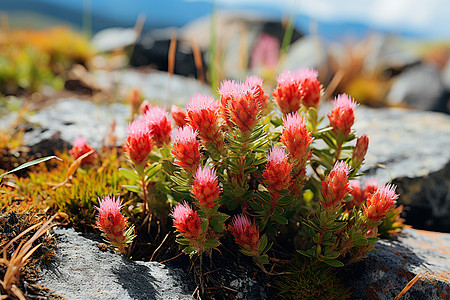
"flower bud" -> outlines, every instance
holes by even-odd
[[[136,164],[146,166],[147,158],[153,146],[153,143],[149,131],[147,124],[141,119],[138,119],[128,124],[127,132],[128,130],[128,136],[126,142],[124,146],[125,151],[129,154],[131,161]]]
[[[267,108],[269,100],[269,96],[268,96],[263,88],[263,79],[257,76],[253,75],[246,78],[246,82],[254,92],[255,96],[260,104],[260,109],[263,110]]]
[[[148,126],[150,135],[153,141],[157,147],[161,147],[170,143],[171,139],[170,135],[172,130],[170,122],[167,117],[166,111],[163,107],[155,106],[150,106],[144,115],[144,119]]]
[[[355,120],[354,114],[354,110],[357,104],[351,97],[345,94],[337,96],[333,102],[334,108],[328,116],[331,125],[335,134],[342,133],[345,138],[350,132]]]
[[[352,155],[352,167],[357,168],[361,165],[365,158],[368,148],[369,140],[366,134],[365,134],[358,138],[357,139]]]
[[[348,177],[349,167],[346,162],[342,161],[337,162],[327,177],[325,181],[322,182],[322,194],[325,201],[321,204],[326,208],[331,208],[341,204],[341,201],[348,195],[351,190]]]
[[[290,182],[291,178],[292,165],[288,162],[288,158],[283,148],[275,147],[268,153],[266,169],[263,173],[263,177],[267,180],[267,188],[270,192],[274,193],[278,193],[284,190]]]
[[[307,109],[311,107],[317,108],[320,101],[321,95],[321,91],[322,87],[317,79],[318,73],[315,69],[310,69],[304,68],[306,69],[302,69],[299,75],[300,85],[300,90],[302,102],[302,105],[306,107]]]
[[[258,249],[260,241],[259,236],[259,230],[256,224],[251,222],[247,215],[242,214],[234,217],[231,223],[228,227],[228,230],[232,233],[235,238],[236,243],[237,243],[245,249],[251,252],[256,255],[258,254]]]
[[[312,133],[308,133],[304,119],[296,112],[288,114],[283,118],[284,126],[282,130],[282,134],[280,140],[286,147],[289,151],[290,156],[295,160],[299,162],[306,163],[307,156],[307,151],[309,146],[313,140]]]
[[[172,138],[174,141],[171,152],[178,160],[173,163],[183,168],[187,173],[192,174],[197,170],[201,157],[200,150],[200,146],[196,138],[198,132],[194,132],[190,126],[186,126],[175,129],[172,134]]]
[[[299,84],[300,86],[300,82],[299,71],[284,70],[277,78],[278,85],[272,93],[272,95],[277,103],[281,112],[285,115],[289,113],[298,111],[300,107],[302,95],[301,94]]]
[[[217,176],[215,171],[207,166],[199,167],[194,177],[194,181],[192,187],[191,192],[195,199],[197,199],[200,208],[205,207],[211,208],[215,205],[219,197],[220,191],[221,191],[218,182]]]
[[[351,189],[350,193],[353,197],[354,198],[350,201],[345,203],[347,209],[351,210],[354,206],[360,207],[359,206],[364,203],[365,199],[362,192],[361,187],[360,181],[356,180],[350,180],[349,183]]]
[[[173,105],[172,104],[171,111],[170,111],[175,124],[179,127],[183,127],[187,122],[187,116],[185,111],[181,108],[177,106]]]
[[[89,145],[83,137],[79,137],[75,138],[73,146],[69,153],[72,157],[75,160],[94,149],[93,147]],[[85,157],[81,160],[82,165],[83,164],[93,164],[95,160],[96,157],[95,152]]]
[[[199,238],[202,232],[201,227],[201,221],[199,215],[194,211],[190,207],[187,202],[183,202],[182,204],[180,203],[175,206],[172,212],[172,217],[174,218],[173,222],[173,226],[179,231],[182,236],[188,239],[195,239]]]
[[[388,211],[396,204],[396,200],[398,196],[395,192],[396,186],[387,184],[386,186],[380,187],[372,194],[367,198],[367,203],[363,207],[364,214],[366,218],[376,222],[380,220],[385,217]]]

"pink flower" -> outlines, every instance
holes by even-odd
[[[197,171],[194,177],[194,180],[191,191],[192,195],[197,199],[200,208],[205,207],[211,208],[215,205],[218,198],[221,190],[218,184],[217,176],[215,171],[207,166],[202,167],[200,166]]]
[[[337,96],[333,102],[334,108],[328,116],[330,124],[333,128],[333,132],[336,134],[341,133],[346,137],[350,132],[355,120],[354,113],[354,109],[356,108],[357,104],[351,97],[346,94],[342,94]]]
[[[241,214],[234,217],[231,223],[229,224],[228,229],[233,235],[235,237],[235,241],[245,249],[251,252],[256,255],[258,254],[258,249],[260,241],[259,238],[259,230],[256,224],[251,222],[249,218],[245,215]]]
[[[182,204],[180,203],[175,206],[172,212],[173,219],[173,225],[180,233],[184,237],[188,239],[195,239],[199,238],[202,232],[201,227],[201,221],[199,215],[191,209],[187,202],[183,202]]]
[[[241,83],[239,82],[238,82],[230,80],[225,80],[220,83],[220,86],[218,92],[220,95],[220,109],[219,107],[220,114],[225,126],[229,128],[227,129],[232,129],[233,125],[233,124],[229,118],[228,108],[228,104],[234,96],[236,87]]]
[[[348,175],[349,171],[349,167],[346,162],[342,161],[338,161],[335,165],[328,176],[327,176],[326,180],[322,182],[322,194],[325,201],[321,204],[326,208],[331,208],[335,207],[340,204],[343,199],[351,192],[351,188],[349,182]]]
[[[120,211],[121,205],[120,197],[118,197],[116,201],[115,197],[105,196],[99,202],[100,207],[95,207],[99,212],[98,218],[96,224],[99,229],[105,233],[107,239],[114,244],[119,245],[123,245],[126,241],[127,237],[126,234],[127,220]]]
[[[398,198],[398,194],[395,193],[396,186],[387,184],[387,185],[383,187],[379,187],[376,191],[367,198],[367,203],[363,207],[364,214],[366,218],[376,222],[380,220],[385,217],[387,212],[396,204],[396,199]]]
[[[166,145],[170,143],[171,139],[170,135],[172,130],[171,124],[167,117],[166,111],[163,107],[155,106],[150,106],[144,115],[144,119],[147,124],[152,139],[157,147],[162,147],[160,146]]]
[[[233,91],[229,94],[231,95],[230,99],[227,104],[228,110],[229,115],[231,120],[239,129],[242,133],[246,134],[250,134],[250,133],[256,124],[258,120],[259,114],[261,111],[261,103],[259,100],[259,96],[258,92],[254,89],[247,83],[237,83]]]
[[[86,140],[82,137],[78,137],[74,139],[74,144],[72,148],[69,152],[73,159],[75,160],[94,149],[93,147],[87,144]],[[90,164],[94,163],[96,157],[95,152],[82,159],[81,163],[84,164]]]
[[[356,180],[349,180],[349,185],[351,189],[350,193],[353,197],[354,198],[350,201],[345,203],[347,209],[351,209],[355,206],[359,207],[360,205],[364,203],[365,199],[362,191],[360,181]]]
[[[128,124],[128,136],[126,141],[126,145],[123,146],[125,150],[129,155],[132,162],[138,165],[146,165],[147,158],[153,146],[153,144],[147,124],[141,119],[138,119]]]
[[[288,158],[283,148],[279,147],[274,147],[269,153],[267,160],[266,170],[263,172],[263,176],[267,181],[267,188],[270,192],[274,193],[278,193],[284,190],[290,182],[291,178],[292,165],[288,162]]]
[[[285,115],[283,119],[284,123],[280,140],[285,145],[289,152],[292,158],[300,162],[305,163],[308,156],[307,153],[308,148],[312,141],[313,141],[312,134],[307,132],[305,120],[296,112]]]
[[[254,92],[255,96],[257,95],[257,101],[259,101],[261,106],[261,110],[263,110],[267,108],[269,100],[269,97],[264,90],[262,86],[263,86],[263,79],[259,77],[254,75],[255,76],[250,76],[246,78],[246,82]]]
[[[313,107],[317,109],[321,96],[321,89],[322,87],[317,78],[318,74],[317,70],[304,68],[299,71],[300,85],[300,91],[302,99],[302,104],[307,108]]]
[[[365,134],[358,138],[357,139],[356,144],[353,150],[352,157],[352,164],[354,168],[358,168],[361,165],[365,158],[366,153],[367,153],[369,142],[369,140],[366,134]]]
[[[187,173],[191,174],[197,170],[201,158],[200,151],[200,146],[196,138],[198,132],[194,132],[190,126],[183,126],[185,127],[178,128],[173,131],[172,136],[174,141],[171,153],[179,160],[173,163],[183,168]]]
[[[272,95],[275,99],[282,113],[285,115],[289,113],[298,111],[300,107],[302,95],[300,89],[301,71],[296,71],[284,70],[277,78],[278,85],[272,93]]]
[[[183,127],[187,122],[187,116],[185,111],[181,108],[177,106],[173,105],[172,105],[171,109],[171,113],[172,117],[174,120],[175,124],[179,127]]]
[[[214,145],[220,151],[223,147],[223,142],[220,130],[218,124],[218,105],[212,96],[200,94],[195,94],[190,100],[186,108],[188,116],[188,125],[199,132],[199,136],[205,146],[209,144]]]
[[[269,34],[263,33],[259,37],[254,46],[252,50],[251,57],[250,66],[252,69],[255,68],[264,67],[275,68],[278,62],[280,43],[278,39]]]

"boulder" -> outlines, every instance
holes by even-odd
[[[344,269],[341,275],[353,290],[352,299],[363,299],[384,300],[393,299],[402,292],[409,282],[414,283],[401,299],[419,300],[424,299],[450,299],[450,234],[410,229],[405,229],[399,236],[389,240],[380,240],[375,245],[376,250],[370,251],[367,258],[360,262],[349,266]]]
[[[118,254],[108,251],[104,252],[100,251],[98,244],[103,241],[97,235],[80,235],[72,229],[56,228],[54,232],[58,247],[55,260],[50,266],[41,268],[39,283],[50,289],[56,294],[70,300],[83,299],[119,299],[123,300],[130,299],[170,299],[174,300],[191,299],[195,286],[185,271],[155,262],[131,261]]]
[[[132,261],[115,252],[110,251],[102,252],[98,246],[103,240],[96,234],[79,234],[71,228],[54,228],[54,234],[58,247],[55,260],[49,267],[41,267],[38,283],[51,290],[56,294],[69,300],[82,299],[119,299],[123,300],[130,299],[171,299],[176,300],[191,299],[196,287],[193,281],[193,275],[188,273],[190,266],[176,267],[172,265],[155,262]],[[247,276],[240,270],[229,270],[221,268],[221,285],[227,287],[231,291],[235,291],[235,299],[266,300],[264,290],[259,283]]]
[[[359,106],[356,110],[356,119],[355,126],[358,136],[367,132],[370,142],[365,164],[362,170],[366,175],[377,178],[381,182],[387,182],[391,181],[398,186],[397,192],[400,194],[399,203],[405,204],[406,223],[416,228],[446,232],[450,232],[450,150],[450,116],[445,114],[432,112],[392,108],[374,109]]]

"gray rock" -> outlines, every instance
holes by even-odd
[[[117,137],[119,146],[126,139],[126,124],[127,120],[130,116],[130,107],[119,103],[109,104],[94,104],[93,102],[80,100],[75,98],[65,98],[60,100],[52,106],[36,112],[27,119],[34,125],[24,136],[24,141],[28,146],[32,147],[49,140],[54,142],[47,143],[49,147],[53,147],[57,149],[61,150],[58,145],[71,145],[76,137],[83,136],[91,146],[98,149],[111,127],[112,121],[116,121],[115,133]]]
[[[48,288],[58,295],[70,300],[81,299],[119,299],[123,300],[130,299],[171,299],[175,300],[182,299],[192,299],[192,294],[195,288],[189,278],[184,271],[155,262],[131,261],[116,253],[100,251],[98,247],[99,240],[88,238],[77,233],[72,229],[55,228],[54,233],[58,246],[56,253],[56,259],[49,268],[41,268],[39,283]]]
[[[450,150],[450,116],[439,113],[400,109],[370,109],[360,105],[356,110],[356,120],[355,125],[358,135],[367,133],[370,141],[365,164],[362,170],[367,175],[377,178],[381,182],[388,182],[392,180],[398,187],[397,191],[400,195],[399,202],[406,205],[406,219],[408,224],[418,228],[441,231],[450,232]]]
[[[448,299],[450,295],[450,234],[410,229],[405,229],[402,234],[391,240],[381,240],[375,244],[375,250],[368,253],[368,258],[358,263],[346,267],[343,274],[345,280],[353,289],[352,299],[372,299],[383,300],[394,299],[415,276],[419,276],[418,280],[401,299],[413,299],[417,300],[428,299]]]
[[[445,108],[447,99],[445,99],[445,90],[439,71],[433,66],[426,64],[420,64],[410,67],[397,76],[395,77],[390,91],[387,96],[387,103],[390,105],[405,105],[412,108],[419,109],[446,112]]]
[[[288,68],[293,70],[306,67],[309,68],[318,68],[325,65],[327,61],[326,53],[327,52],[323,50],[323,46],[321,42],[318,37],[310,36],[306,36],[296,41],[296,42],[291,45],[288,51],[281,69]]]

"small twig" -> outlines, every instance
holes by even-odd
[[[160,262],[162,264],[166,263],[167,262],[177,258],[183,254],[184,253],[180,253],[175,256],[171,258]]]
[[[420,279],[421,275],[419,272],[410,282],[409,280],[408,284],[405,287],[394,299],[394,300],[398,300],[411,289],[412,286]]]
[[[163,244],[166,240],[169,235],[169,233],[168,233],[160,244],[155,250],[152,255],[149,261],[152,261],[155,254],[162,246]]]

